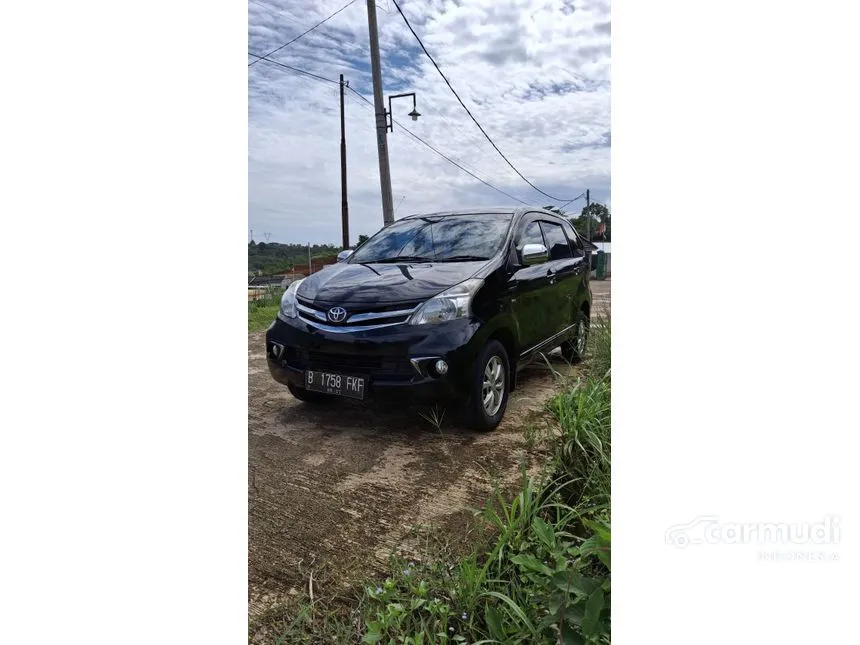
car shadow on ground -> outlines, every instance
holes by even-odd
[[[372,435],[376,437],[396,436],[400,438],[422,440],[441,435],[467,442],[485,434],[474,430],[470,427],[465,403],[444,403],[420,405],[393,400],[377,401],[372,399],[357,401],[337,397],[320,404],[302,403],[293,398],[285,389],[283,394],[291,402],[277,412],[277,423],[293,437],[304,434],[324,437],[337,434]],[[572,375],[575,369],[556,352],[539,358],[520,370],[517,389],[510,395],[504,421],[496,431],[511,430],[524,413],[539,411],[556,390],[559,380]]]

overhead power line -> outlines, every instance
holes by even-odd
[[[531,205],[526,202],[498,188],[480,177],[443,153],[404,126],[400,122],[394,121],[397,125],[415,139],[432,151],[447,161],[487,186],[511,199],[528,206]],[[339,81],[329,79],[307,71],[284,64],[269,58],[248,52],[248,54],[258,60],[262,60],[293,72],[321,81],[334,84],[339,86]],[[353,88],[347,85],[346,88],[352,92],[368,105],[372,106],[371,102]]]
[[[531,206],[528,203],[494,186],[443,153],[414,133],[397,121],[392,117],[392,121],[416,140],[447,161],[487,186],[508,197],[527,206]],[[352,88],[347,88],[350,90],[369,105],[373,108],[373,104],[369,100]]]
[[[262,60],[297,73],[301,74],[323,81],[339,85],[339,81],[337,81],[320,76],[304,70],[287,65],[275,60],[249,52],[248,55],[254,57],[257,61]]]
[[[561,209],[568,205],[568,204],[573,202],[586,196],[586,192],[582,193],[576,197],[570,200],[558,205],[557,208]]]
[[[419,142],[444,159],[490,188],[526,206],[532,205],[502,190],[491,184],[467,169],[454,160],[450,158],[417,135],[406,128],[398,122],[398,126]]]
[[[279,51],[288,46],[320,26],[339,13],[357,1],[358,0],[351,0],[351,1],[306,31],[280,46],[264,55],[263,57],[259,57],[255,60],[248,64],[249,67],[257,63],[261,58],[265,58]]]
[[[535,185],[520,172],[502,152],[487,133],[462,100],[429,52],[427,50],[420,38],[412,27],[396,0],[392,0],[395,6],[409,29],[421,47],[426,56],[427,56],[441,76],[460,104],[493,147],[509,166],[531,187],[543,195],[555,201],[567,201],[569,204],[582,196],[571,199],[567,198],[559,198],[551,195],[542,190]]]

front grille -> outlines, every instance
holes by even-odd
[[[329,319],[328,314],[329,309],[341,305],[330,305],[326,303],[318,303],[312,304],[308,301],[299,298],[298,316],[306,322],[344,328],[385,326],[405,323],[420,303],[416,302],[411,302],[381,305],[369,305],[350,307],[345,307],[348,316],[342,321],[333,321]]]
[[[359,376],[365,375],[377,380],[396,381],[409,381],[415,374],[410,362],[406,356],[366,354],[339,354],[310,350],[298,350],[290,348],[287,353],[286,361],[292,367],[299,369],[311,369]]]

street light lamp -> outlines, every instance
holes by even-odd
[[[404,93],[402,94],[390,95],[388,98],[389,108],[386,116],[388,117],[386,125],[388,131],[393,132],[393,115],[391,107],[391,103],[392,99],[397,98],[407,97],[411,96],[413,100],[413,110],[408,114],[412,119],[413,121],[417,121],[419,116],[421,115],[416,108],[416,97],[415,93]]]

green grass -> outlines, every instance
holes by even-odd
[[[588,378],[554,398],[549,406],[562,429],[562,438],[555,456],[557,476],[564,481],[563,496],[566,502],[574,506],[590,508],[609,508],[611,492],[611,458],[611,388],[607,378]]]
[[[471,643],[540,644],[609,642],[610,562],[610,530],[608,513],[587,511],[566,505],[558,495],[561,481],[538,481],[523,474],[518,493],[509,502],[501,491],[497,491],[494,501],[480,514],[494,536],[464,557],[440,553],[418,562],[395,562],[388,577],[367,586],[360,602],[364,619],[360,642],[355,632],[355,643]]]
[[[544,433],[533,423],[524,427],[527,442],[549,447],[549,476],[528,477],[523,465],[520,482],[513,494],[497,488],[484,509],[475,512],[481,527],[468,554],[457,553],[436,534],[429,536],[423,553],[413,561],[392,558],[387,575],[368,582],[349,599],[334,602],[304,598],[287,607],[273,608],[249,626],[250,636],[268,634],[272,643],[379,643],[387,645],[518,644],[557,645],[610,642],[611,563],[610,484],[611,460],[611,331],[607,321],[592,330],[589,355],[583,366],[584,376],[552,399],[547,407],[553,431]]]
[[[280,300],[284,290],[279,287],[272,287],[266,289],[262,298],[258,300],[248,302],[248,331],[259,331],[267,328],[276,317],[280,304]]]
[[[592,326],[589,341],[589,349],[588,368],[590,373],[598,377],[606,376],[610,371],[611,367],[611,321],[608,317],[596,316],[591,322]]]

